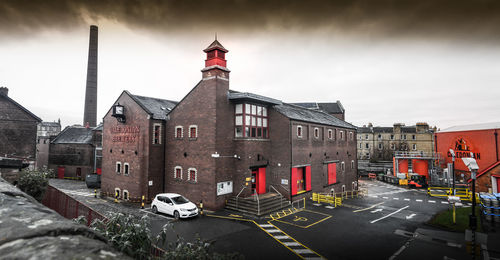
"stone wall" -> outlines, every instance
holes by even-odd
[[[2,206],[0,209],[0,255],[2,259],[30,259],[34,258],[39,259],[130,259],[107,244],[104,238],[92,230],[82,225],[76,224],[71,221],[64,218],[52,210],[44,206],[28,195],[6,182],[0,178],[0,203]]]

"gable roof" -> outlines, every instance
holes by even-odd
[[[219,43],[217,39],[215,41],[210,44],[207,48],[202,51],[207,52],[214,49],[218,49],[222,50],[222,51],[227,53],[228,51],[228,50],[224,48],[220,42]]]
[[[478,178],[485,174],[486,173],[493,169],[499,165],[500,165],[500,161],[498,161],[496,162],[485,169],[478,173],[477,174],[476,178]],[[472,180],[473,179],[469,179],[468,182],[471,182]]]
[[[27,109],[25,108],[21,105],[12,99],[7,95],[4,95],[1,91],[0,93],[0,97],[2,97],[6,99],[8,101],[12,103],[16,106],[22,110],[26,113],[36,121],[38,122],[42,122],[42,121],[39,117],[35,115]]]
[[[134,95],[126,91],[130,97],[140,105],[147,113],[151,115],[153,119],[166,120],[168,115],[177,104],[178,102],[174,101],[156,98]]]
[[[259,103],[269,104],[274,105],[281,105],[282,101],[256,94],[245,92],[241,92],[230,90],[229,89],[228,95],[228,99],[231,100],[240,100],[247,101],[245,100],[253,101]]]
[[[91,144],[92,142],[93,133],[92,132],[92,128],[88,128],[81,126],[68,126],[60,133],[57,136],[51,143],[58,144]]]
[[[291,103],[291,104],[300,106],[305,108],[319,110],[332,114],[337,114],[346,112],[339,100],[336,102],[309,102]]]
[[[320,124],[340,127],[352,129],[357,129],[357,127],[320,110],[314,110],[291,104],[284,103],[281,105],[273,106],[278,112],[287,117],[291,119],[301,121]]]

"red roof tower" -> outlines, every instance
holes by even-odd
[[[207,55],[205,62],[205,67],[202,71],[204,79],[210,77],[218,76],[224,78],[228,78],[230,70],[226,68],[227,62],[224,55],[228,52],[216,38],[207,48],[203,50]]]

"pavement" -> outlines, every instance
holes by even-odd
[[[270,258],[291,259],[321,258],[332,259],[414,259],[472,259],[466,250],[465,233],[456,233],[437,229],[426,224],[435,214],[450,207],[445,200],[428,196],[425,191],[408,189],[376,181],[361,180],[359,185],[369,189],[369,195],[363,198],[351,198],[344,200],[342,206],[336,208],[326,204],[315,203],[308,200],[304,209],[284,212],[279,218],[267,216],[263,218],[252,217],[229,211],[208,212],[203,216],[185,220],[175,220],[170,216],[162,214],[153,214],[147,204],[145,209],[140,209],[138,204],[122,203],[114,203],[112,199],[94,198],[94,190],[85,188],[85,182],[53,179],[50,184],[58,188],[102,214],[107,215],[111,212],[121,212],[139,217],[149,215],[153,234],[157,234],[166,223],[172,227],[168,241],[174,241],[180,236],[187,241],[192,241],[198,238],[212,243],[214,251],[222,253],[238,252],[247,258],[254,259]],[[486,246],[489,259],[500,259],[500,232],[489,233]]]

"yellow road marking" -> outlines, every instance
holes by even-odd
[[[295,219],[293,220],[294,222],[299,221],[307,221],[308,219],[304,217],[295,216]]]
[[[381,202],[379,203],[373,205],[373,206],[366,208],[353,211],[354,212],[359,212],[368,210],[373,208],[384,203],[385,202]]]
[[[229,214],[230,217],[236,217],[240,218],[243,216],[234,214]]]
[[[221,216],[209,214],[206,215],[206,216],[219,218],[228,219],[243,221],[254,222],[253,220],[250,220],[242,218],[238,218],[225,216]]]
[[[277,219],[274,219],[270,221],[275,221],[294,226],[302,228],[308,228],[319,223],[324,221],[332,217],[332,216],[327,214],[310,210],[304,209],[300,211],[297,212],[305,211],[317,214],[326,216],[326,218],[321,219],[306,226],[297,225],[293,223],[288,222]],[[307,221],[308,218],[295,216],[296,217],[297,220],[294,219],[294,223],[296,221]],[[298,219],[297,218],[302,218],[306,219],[306,220]],[[294,212],[293,214],[295,214]]]

